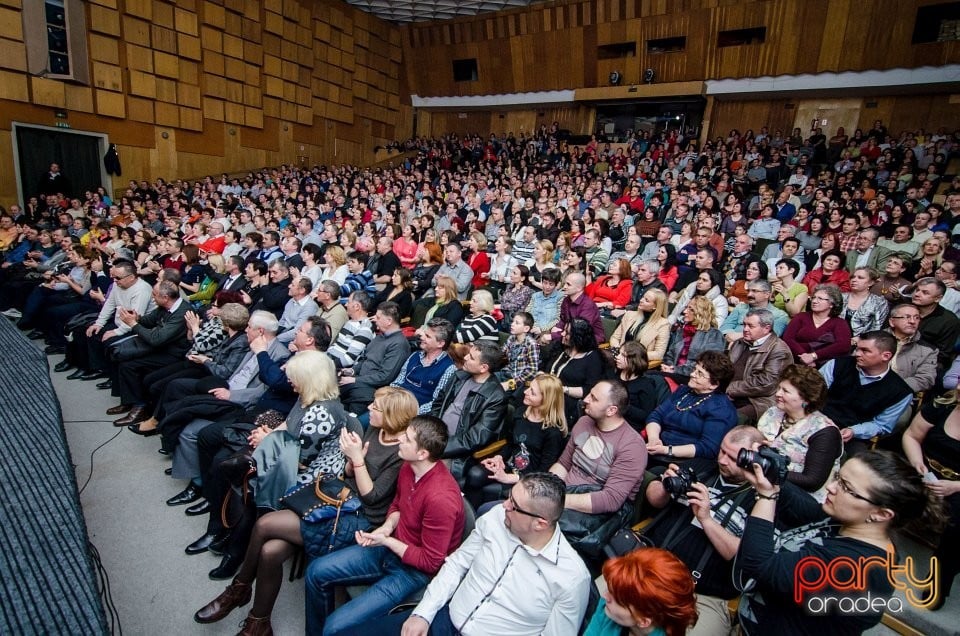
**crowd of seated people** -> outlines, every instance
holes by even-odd
[[[0,310],[53,355],[65,355],[53,368],[115,395],[114,424],[144,436],[157,435],[185,489],[166,503],[208,518],[204,534],[186,549],[223,555],[210,577],[234,581],[222,595],[196,613],[198,622],[218,621],[256,595],[242,634],[268,634],[281,563],[303,545],[306,551],[309,632],[335,635],[377,618],[437,577],[404,629],[444,620],[462,634],[488,633],[482,618],[510,633],[566,633],[589,622],[584,575],[601,571],[604,542],[639,515],[655,513],[651,538],[697,572],[698,632],[730,624],[725,601],[743,593],[741,628],[751,634],[793,629],[795,620],[831,627],[797,611],[780,595],[784,546],[772,543],[772,520],[804,529],[811,521],[836,556],[872,556],[892,530],[922,517],[955,529],[960,517],[960,460],[946,451],[960,443],[954,416],[960,300],[960,178],[947,174],[958,147],[957,133],[890,132],[878,121],[843,144],[817,130],[731,132],[701,145],[677,131],[637,132],[616,152],[598,140],[572,147],[554,125],[527,136],[417,138],[402,145],[412,153],[400,166],[376,169],[279,166],[232,179],[224,175],[197,182],[134,182],[114,200],[104,192],[37,196],[0,213]],[[554,598],[537,598],[524,616],[470,611],[480,591],[448,585],[458,566],[476,549],[464,511],[478,507],[486,513],[473,531],[519,553],[524,564],[550,545],[568,589]],[[324,473],[344,476],[363,506],[342,528],[305,527],[280,507],[283,493]],[[229,525],[219,515],[233,487],[227,457],[245,449],[293,458],[285,470],[256,466],[257,504]],[[604,596],[607,617],[619,626],[646,626],[642,601],[617,588]],[[790,461],[784,480],[736,463],[738,452],[773,447]],[[941,606],[960,567],[960,552],[947,540],[938,549],[941,574],[927,606]],[[371,588],[337,608],[332,587],[361,579]],[[663,486],[691,469],[699,479],[679,494]],[[876,613],[847,619],[857,630],[880,620]],[[837,527],[856,540],[853,549],[836,540]]]

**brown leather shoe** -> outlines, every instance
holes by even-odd
[[[121,427],[140,422],[147,418],[149,414],[144,406],[134,406],[126,416],[114,421],[114,426]]]
[[[228,615],[233,609],[245,605],[250,601],[252,594],[252,585],[234,580],[219,596],[195,613],[194,618],[196,622],[205,624],[219,621]],[[266,620],[269,628],[269,619]]]
[[[273,632],[269,616],[261,618],[255,617],[250,613],[242,624],[241,630],[236,636],[272,636]]]
[[[131,410],[134,406],[130,405],[121,404],[107,409],[106,414],[109,415],[117,415],[121,414],[126,413]]]

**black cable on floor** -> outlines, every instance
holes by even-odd
[[[99,596],[106,612],[109,625],[110,633],[116,636],[122,636],[122,630],[119,613],[113,600],[108,573],[103,565],[98,551],[92,542],[88,542],[88,548],[92,560],[95,566]]]
[[[93,461],[93,457],[96,452],[108,444],[119,436],[123,429],[119,429],[116,434],[94,449],[90,454],[90,469],[87,477],[83,485],[79,490],[78,494],[82,494],[89,483],[92,477],[94,466]]]

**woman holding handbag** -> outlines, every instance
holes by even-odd
[[[283,563],[293,555],[299,546],[303,546],[307,558],[314,558],[354,543],[354,532],[382,524],[395,493],[396,483],[402,461],[397,452],[399,436],[406,428],[410,420],[417,415],[418,405],[413,395],[406,390],[388,386],[378,389],[369,410],[370,424],[362,438],[344,429],[339,436],[339,448],[348,461],[344,481],[361,500],[362,506],[357,512],[341,514],[338,520],[329,519],[316,523],[305,523],[292,509],[270,512],[257,521],[242,565],[235,578],[222,594],[198,611],[193,618],[199,623],[211,623],[223,619],[235,608],[245,605],[253,595],[253,580],[258,580],[254,602],[246,622],[268,622],[283,578]]]

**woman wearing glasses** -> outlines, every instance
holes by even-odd
[[[757,500],[746,523],[734,565],[734,584],[744,592],[739,605],[740,628],[748,636],[763,634],[859,634],[880,622],[884,606],[875,601],[892,597],[894,591],[885,567],[866,567],[862,585],[837,589],[828,577],[825,587],[815,592],[797,589],[798,568],[821,566],[806,573],[807,581],[831,568],[838,581],[849,581],[854,574],[849,567],[830,568],[839,559],[862,565],[867,558],[883,564],[892,558],[892,532],[914,522],[927,533],[939,531],[944,521],[942,501],[925,486],[922,476],[903,458],[886,451],[866,451],[847,461],[826,486],[826,498],[821,505],[791,484],[772,484],[757,463],[744,475],[755,490]],[[775,537],[774,516],[791,527]],[[842,611],[856,600],[869,597],[874,602],[860,600],[855,611]],[[913,590],[914,597],[923,597],[922,590]]]
[[[840,290],[836,285],[827,284],[814,287],[811,299],[811,311],[802,312],[793,317],[783,334],[783,340],[790,348],[797,363],[818,367],[828,360],[846,355],[850,352],[852,335],[849,325],[839,316],[843,306],[843,297]]]
[[[914,418],[902,439],[902,444],[906,457],[914,468],[924,479],[929,490],[944,499],[948,516],[948,525],[934,554],[939,564],[939,597],[929,609],[933,610],[940,609],[951,590],[954,578],[960,571],[960,546],[955,539],[960,525],[960,399],[955,388],[924,407]]]
[[[233,582],[216,598],[197,612],[194,617],[198,623],[211,623],[224,619],[233,609],[245,605],[253,595],[254,602],[248,617],[268,624],[283,579],[283,565],[302,545],[308,559],[316,558],[354,543],[355,531],[382,525],[395,494],[397,479],[402,461],[398,454],[399,437],[419,409],[416,400],[410,392],[394,387],[383,387],[377,390],[369,410],[370,424],[362,438],[344,428],[339,437],[340,450],[348,460],[345,481],[361,499],[362,507],[357,512],[341,515],[335,526],[333,519],[312,523],[303,522],[292,510],[281,510],[268,513],[257,521],[243,562]],[[255,596],[252,588],[254,580],[258,581]]]
[[[680,387],[666,400],[650,413],[645,427],[649,457],[648,469],[659,474],[671,463],[685,462],[700,474],[706,474],[715,468],[721,442],[725,434],[737,424],[737,409],[725,392],[734,375],[733,363],[723,351],[704,351],[697,360],[690,375],[688,385]]]

